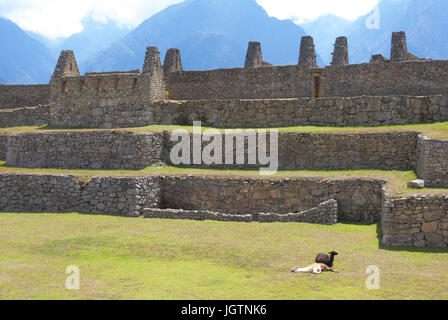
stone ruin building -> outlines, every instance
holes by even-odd
[[[159,163],[170,164],[169,151],[172,146],[169,131],[137,132],[116,129],[157,125],[190,125],[199,120],[203,126],[222,128],[269,128],[299,126],[338,127],[369,127],[444,122],[448,121],[448,61],[421,59],[407,51],[406,36],[402,31],[392,35],[390,60],[378,54],[373,56],[370,63],[349,64],[349,45],[346,37],[336,38],[331,66],[318,67],[313,37],[306,36],[301,39],[298,65],[273,66],[263,60],[261,43],[250,41],[243,68],[196,71],[183,71],[180,50],[172,48],[167,51],[163,65],[157,47],[148,47],[141,70],[109,72],[91,72],[81,75],[73,51],[62,51],[49,84],[26,86],[0,86],[0,127],[28,126],[48,124],[51,130],[0,136],[0,158],[10,167],[83,169],[138,170]],[[339,221],[382,221],[382,242],[387,245],[448,246],[448,196],[419,196],[403,198],[388,194],[386,181],[371,179],[345,179],[335,180],[299,178],[276,180],[200,177],[130,176],[93,178],[87,182],[78,181],[74,176],[0,173],[0,211],[72,211],[166,218],[209,219],[232,221],[335,223]],[[279,134],[279,170],[352,170],[356,169],[397,170],[414,170],[427,187],[448,188],[448,141],[428,138],[416,132],[391,132],[349,134],[284,132]],[[196,166],[229,169],[253,169],[260,165],[208,165]]]

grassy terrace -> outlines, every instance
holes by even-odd
[[[329,226],[295,223],[250,224],[207,221],[194,221],[143,219],[73,213],[0,213],[0,299],[295,299],[448,299],[448,248],[387,248],[379,244],[378,231],[380,226],[363,224],[341,224]],[[142,170],[78,170],[13,168],[0,161],[0,173],[49,174],[64,174],[82,177],[105,176],[138,176],[151,175],[184,176],[189,175],[240,178],[275,179],[300,177],[326,179],[367,178],[389,181],[388,191],[397,196],[407,196],[415,194],[435,195],[448,194],[448,189],[409,189],[406,184],[417,177],[413,171],[351,170],[343,171],[289,171],[261,177],[257,171],[178,168],[164,165],[152,166]],[[448,139],[448,122],[428,125],[398,126],[381,128],[333,128],[311,127],[279,128],[281,132],[336,133],[367,133],[401,131],[419,132],[433,138]],[[290,273],[291,267],[303,267],[312,263],[316,253],[337,250],[336,264],[339,274],[327,273],[316,275]],[[66,269],[70,264],[80,267],[81,289],[69,291],[65,289]],[[371,265],[379,266],[381,274],[380,290],[366,290],[366,268]],[[28,132],[53,132],[62,130],[45,126],[0,129],[0,134],[7,135]],[[135,132],[149,132],[192,127],[164,126],[151,126],[140,128],[117,129]]]
[[[404,132],[417,132],[434,139],[448,139],[448,122],[443,122],[443,123],[408,125],[397,126],[377,127],[318,127],[308,126],[290,127],[274,128],[281,132],[319,133],[347,134],[364,133]],[[83,128],[75,129],[53,128],[46,125],[43,126],[36,126],[4,128],[0,128],[0,135],[7,135],[24,133],[29,132],[46,132],[69,131],[89,131],[96,130],[101,131],[120,130],[129,131],[137,133],[141,133],[161,131],[172,131],[176,129],[185,129],[192,132],[192,126],[167,126],[155,125],[143,127],[112,129],[89,129]],[[210,129],[209,127],[202,127],[203,130]],[[273,128],[265,128],[269,130]],[[217,129],[221,131],[225,129]]]
[[[356,170],[334,171],[282,171],[270,176],[260,176],[258,170],[232,170],[204,169],[182,168],[160,164],[149,167],[142,170],[92,170],[70,169],[53,169],[47,168],[41,169],[7,167],[4,161],[0,161],[0,173],[48,174],[67,175],[72,175],[82,177],[117,176],[150,176],[154,175],[173,176],[185,176],[189,175],[211,177],[223,177],[239,179],[248,178],[270,180],[278,180],[284,178],[304,178],[331,179],[335,180],[339,179],[362,178],[383,180],[388,182],[387,189],[389,193],[395,196],[410,196],[415,194],[430,195],[448,195],[448,189],[440,188],[426,188],[421,190],[413,189],[407,187],[407,182],[417,179],[416,174],[412,171],[405,171],[393,170],[389,171],[375,170]]]
[[[375,225],[355,224],[340,224],[333,226],[288,223],[257,224],[140,219],[93,215],[42,213],[0,213],[0,235],[2,246],[0,253],[0,299],[448,299],[448,248],[385,248],[379,245]],[[317,252],[335,250],[340,253],[336,258],[336,266],[340,274],[327,273],[319,275],[290,273],[290,268],[311,265]],[[80,268],[80,290],[65,290],[66,268],[71,264]],[[380,270],[380,290],[366,290],[366,267],[376,265]]]
[[[163,175],[184,176],[189,174],[205,176],[219,176],[239,178],[260,178],[258,171],[244,170],[226,170],[181,168],[163,165],[149,167],[145,169],[133,171],[129,170],[77,170],[10,168],[5,166],[5,162],[0,162],[0,172],[21,173],[69,174],[79,176],[125,176],[148,175]],[[390,193],[399,196],[407,196],[415,194],[435,195],[448,194],[448,189],[429,189],[419,190],[407,188],[407,183],[417,178],[414,172],[410,171],[353,170],[344,171],[289,171],[281,172],[269,177],[263,177],[263,179],[276,179],[298,177],[331,179],[364,178],[381,179],[389,182],[388,189]],[[400,132],[418,132],[428,137],[439,139],[448,139],[448,122],[441,123],[366,128],[356,127],[295,127],[275,128],[281,132],[325,133],[342,134],[369,133]],[[25,133],[72,131],[118,131],[128,131],[138,133],[142,133],[162,131],[172,131],[176,129],[185,129],[192,132],[192,126],[162,126],[156,125],[144,127],[112,129],[69,129],[53,128],[45,126],[17,127],[0,129],[0,135],[7,135]],[[202,130],[211,129],[202,126]]]

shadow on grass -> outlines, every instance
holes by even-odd
[[[34,215],[43,215],[41,214],[50,215],[68,215],[75,214],[73,215],[93,216],[97,216],[112,217],[126,219],[143,219],[143,216],[134,217],[117,214],[101,213],[87,213],[78,211],[77,212],[75,207],[74,211],[60,212],[53,212],[31,211],[26,211],[28,212],[20,211],[9,210],[7,211],[0,211],[0,215],[3,214],[13,214]]]
[[[351,221],[347,221],[343,220],[345,221],[338,222],[338,224],[348,225],[357,226],[371,226],[377,224],[374,222],[367,222]]]

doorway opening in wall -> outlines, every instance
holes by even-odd
[[[315,75],[313,75],[313,98],[320,98],[322,96],[321,93],[321,80],[319,76]]]

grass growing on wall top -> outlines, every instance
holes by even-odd
[[[384,248],[379,245],[375,225],[355,224],[340,224],[333,226],[289,223],[259,224],[140,219],[94,215],[66,214],[52,214],[0,213],[0,232],[2,240],[0,255],[0,299],[448,299],[448,249]],[[335,250],[340,253],[336,258],[336,267],[341,274],[325,273],[320,275],[290,273],[291,267],[303,267],[312,263],[317,253]],[[65,289],[65,268],[73,264],[80,268],[81,289],[69,291]],[[366,268],[373,264],[380,268],[380,290],[367,290],[365,284],[367,277]]]
[[[0,161],[0,173],[39,174],[74,175],[85,179],[90,177],[111,176],[152,176],[156,175],[171,176],[185,176],[189,175],[209,177],[217,177],[241,179],[248,178],[268,180],[277,180],[287,178],[299,178],[332,179],[332,180],[357,178],[374,179],[384,180],[388,182],[387,189],[390,194],[397,196],[408,196],[416,194],[427,195],[448,195],[448,188],[427,188],[419,190],[407,187],[407,183],[418,178],[414,171],[388,170],[352,170],[330,171],[308,171],[304,170],[294,171],[282,171],[270,176],[260,176],[258,170],[234,170],[212,169],[202,169],[186,168],[164,165],[153,165],[141,170],[95,170],[73,169],[33,168],[27,168],[7,167],[4,161]]]
[[[291,127],[271,128],[263,128],[266,129],[276,129],[280,132],[311,133],[342,134],[359,134],[397,132],[417,132],[434,139],[448,139],[448,122],[441,123],[408,125],[377,127],[326,127],[304,126]],[[142,127],[128,128],[100,129],[78,128],[56,128],[45,125],[43,126],[14,127],[8,128],[0,128],[0,135],[7,135],[24,133],[29,132],[47,132],[70,131],[128,131],[136,133],[142,133],[168,131],[170,132],[177,129],[184,129],[192,133],[193,127],[191,126],[163,125],[154,125]],[[202,127],[202,131],[213,128],[209,127]],[[225,132],[223,128],[216,129]]]

